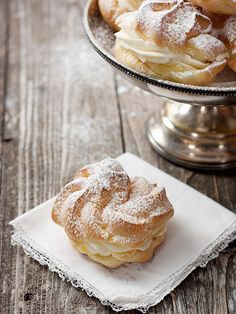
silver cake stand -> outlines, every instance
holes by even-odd
[[[188,167],[209,170],[217,170],[236,167],[236,74],[228,69],[223,72],[219,77],[217,83],[211,86],[204,87],[181,84],[154,78],[136,72],[120,63],[112,54],[115,39],[112,31],[104,22],[99,13],[97,5],[97,0],[89,0],[85,8],[84,15],[84,24],[86,33],[90,43],[97,53],[116,69],[116,71],[128,80],[142,89],[159,96],[164,97],[166,101],[164,105],[159,104],[157,99],[156,104],[152,104],[155,112],[146,123],[147,135],[150,142],[154,149],[164,157],[169,160],[180,165]]]

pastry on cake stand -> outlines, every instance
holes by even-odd
[[[139,87],[158,96],[164,97],[167,101],[162,105],[157,102],[153,107],[155,112],[146,123],[147,135],[150,142],[154,149],[164,157],[173,162],[186,167],[209,170],[218,170],[236,167],[236,74],[228,68],[218,75],[216,82],[210,86],[196,86],[172,82],[155,78],[137,72],[125,66],[116,59],[113,55],[113,50],[115,39],[113,31],[106,25],[99,13],[96,0],[89,0],[85,8],[84,15],[84,26],[90,43],[97,53],[111,65],[114,67],[119,74]]]

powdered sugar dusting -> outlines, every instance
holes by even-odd
[[[216,60],[219,61],[227,58],[228,57],[228,53],[225,46],[222,41],[221,41],[213,36],[208,34],[201,34],[189,40],[188,45],[190,45],[194,47],[199,51],[203,52],[205,56],[205,57],[208,61],[212,61]]]
[[[115,42],[115,38],[114,33],[110,27],[105,23],[101,16],[95,16],[91,18],[91,25],[93,32],[93,34],[96,39],[101,47],[107,51],[109,51],[110,54],[113,54],[113,49]]]
[[[130,179],[122,167],[116,159],[108,158],[98,163],[92,164],[82,169],[77,173],[76,178],[65,187],[59,195],[57,199],[53,210],[58,218],[58,223],[63,226],[69,235],[76,241],[82,241],[87,239],[100,241],[109,239],[112,243],[123,244],[130,242],[135,243],[140,243],[140,239],[152,234],[156,226],[153,219],[164,215],[173,210],[172,206],[166,196],[164,188],[155,186],[143,178],[136,178]],[[139,225],[143,228],[143,233],[139,235],[139,230],[135,228]],[[131,233],[127,234],[130,228],[134,228]]]
[[[231,47],[235,49],[236,45],[236,16],[230,16],[232,17],[228,18],[223,28],[219,33],[220,38],[221,38],[224,40],[226,40],[226,44],[227,44]]]
[[[128,200],[122,204],[116,205],[111,203],[104,209],[103,214],[104,220],[108,225],[110,222],[114,223],[118,221],[124,221],[130,224],[149,224],[153,217],[163,215],[167,213],[170,209],[170,204],[167,199],[163,187],[155,187],[144,179],[142,178],[132,178],[131,191]]]
[[[203,15],[190,4],[181,0],[175,1],[168,1],[169,6],[165,1],[155,0],[157,1],[145,1],[136,14],[137,23],[137,29],[141,32],[145,32],[145,36],[148,36],[148,40],[153,40],[168,47],[181,47],[185,44],[187,40],[202,33],[210,33],[212,25],[210,19]]]

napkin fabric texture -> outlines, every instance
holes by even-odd
[[[110,270],[90,260],[86,256],[79,253],[72,247],[63,229],[51,220],[51,211],[55,198],[51,199],[10,222],[14,229],[12,237],[12,244],[21,245],[26,254],[37,260],[40,264],[48,266],[49,270],[57,273],[63,279],[69,281],[73,286],[83,288],[89,296],[95,296],[105,305],[109,305],[116,311],[135,309],[145,312],[148,308],[157,304],[178,285],[198,266],[205,266],[209,260],[218,256],[219,252],[227,246],[229,242],[236,238],[236,215],[212,200],[183,183],[149,164],[130,153],[126,153],[118,158],[124,168],[130,176],[142,176],[154,183],[158,183],[166,188],[167,194],[175,209],[174,217],[169,221],[165,241],[156,251],[155,255],[150,262],[143,264],[127,264],[115,270]]]

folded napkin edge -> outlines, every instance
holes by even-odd
[[[236,239],[236,218],[232,223],[221,235],[204,250],[198,258],[193,260],[180,269],[148,293],[146,298],[141,302],[126,303],[120,304],[121,300],[117,299],[110,301],[99,291],[91,285],[79,275],[74,273],[63,263],[46,250],[42,248],[24,232],[24,230],[15,219],[9,223],[14,228],[11,240],[12,245],[18,245],[22,247],[26,255],[30,256],[44,266],[48,266],[49,270],[58,274],[60,278],[69,282],[76,288],[80,288],[85,291],[90,297],[94,296],[100,300],[103,305],[109,305],[115,311],[129,310],[136,309],[144,313],[152,306],[157,304],[164,299],[164,297],[172,291],[195,269],[199,266],[201,267],[205,267],[209,261],[217,257],[221,251],[227,247],[230,242]]]

